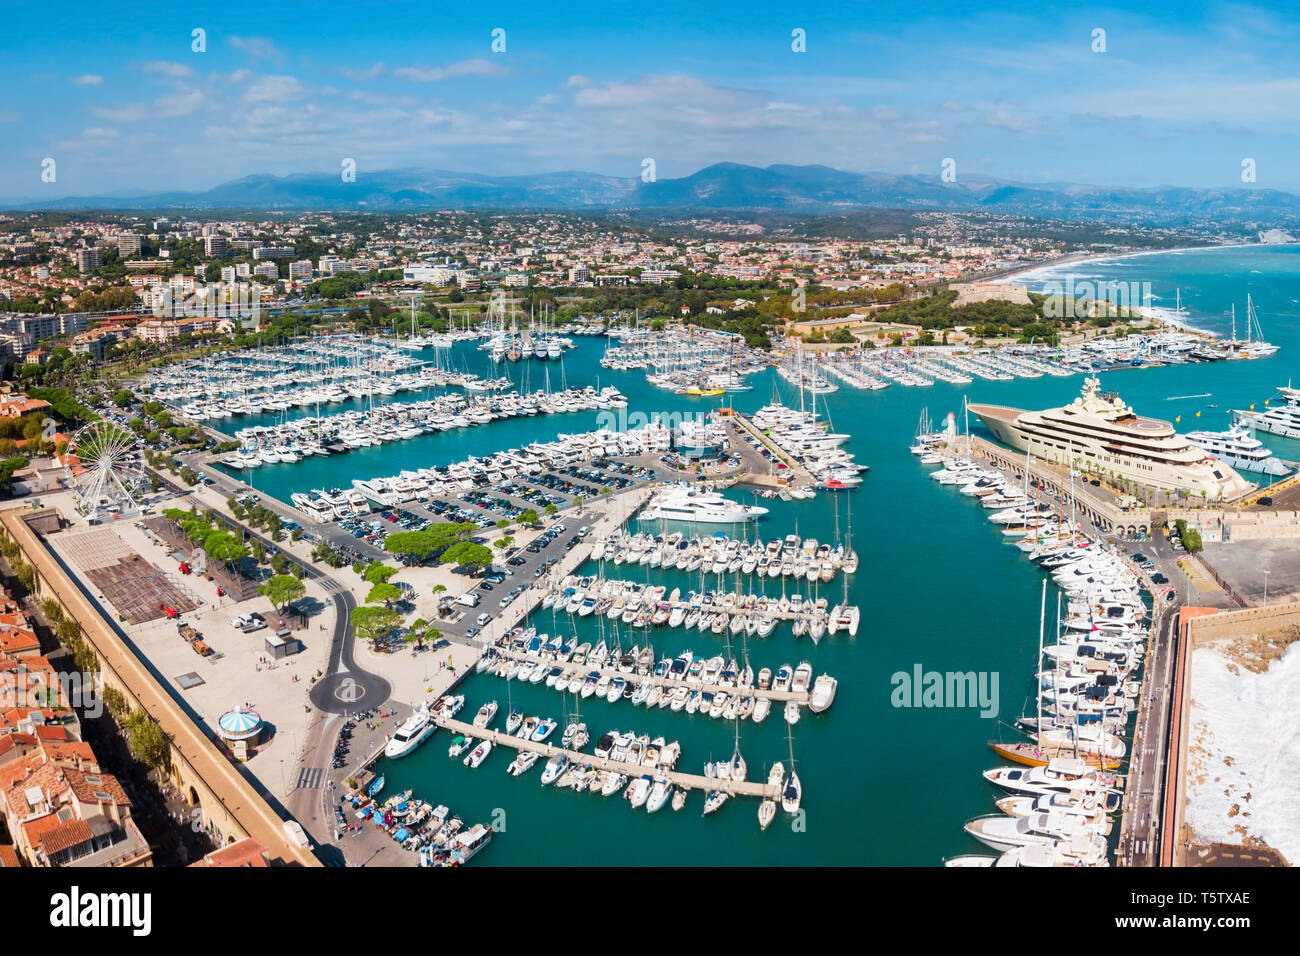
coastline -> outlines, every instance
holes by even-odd
[[[1178,253],[1241,249],[1247,247],[1267,247],[1295,245],[1295,243],[1273,243],[1240,242],[1164,249],[1145,249],[1122,253],[1084,253],[1067,255],[1044,263],[1036,263],[995,274],[983,280],[997,284],[1013,284],[1028,287],[1035,280],[1044,280],[1055,271],[1066,265],[1086,262],[1096,265],[1147,256]],[[1220,333],[1194,326],[1185,318],[1180,318],[1173,309],[1159,306],[1136,306],[1132,309],[1157,326],[1165,326],[1187,333],[1219,339]]]

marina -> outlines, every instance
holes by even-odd
[[[702,493],[694,515],[614,507],[618,524],[575,545],[569,569],[539,578],[521,617],[498,627],[456,691],[479,703],[497,699],[496,727],[510,710],[559,716],[553,736],[537,746],[565,750],[586,762],[571,770],[567,789],[588,783],[587,764],[600,761],[588,749],[560,746],[564,710],[580,709],[589,728],[622,726],[636,713],[639,736],[676,741],[699,764],[725,760],[735,748],[733,723],[744,727],[742,746],[753,767],[746,782],[762,781],[777,761],[789,768],[788,732],[795,734],[804,811],[815,829],[824,814],[850,833],[862,830],[827,803],[844,786],[862,794],[860,812],[886,812],[866,768],[887,758],[881,744],[865,739],[848,745],[859,758],[847,766],[839,758],[846,727],[905,723],[914,733],[951,742],[940,747],[950,799],[943,813],[917,819],[908,841],[885,841],[872,856],[872,862],[910,864],[977,858],[965,865],[985,865],[991,853],[1008,853],[1020,865],[1098,860],[1094,849],[1062,847],[1008,846],[1000,823],[992,848],[962,829],[962,822],[996,810],[1017,820],[1037,813],[1058,814],[1033,830],[1057,843],[1072,835],[1073,820],[1087,817],[1083,834],[1105,829],[1111,859],[1118,829],[1112,808],[1124,802],[1128,728],[1135,682],[1143,679],[1145,618],[1131,603],[1130,577],[1107,560],[1088,570],[1103,591],[1062,590],[1061,637],[1057,638],[1048,600],[1041,662],[1030,670],[1038,630],[1042,581],[1067,565],[1045,566],[1051,546],[1088,552],[1102,543],[1082,504],[1073,519],[1055,502],[972,454],[969,468],[986,473],[945,490],[916,488],[918,458],[932,470],[951,459],[938,445],[962,440],[951,418],[917,429],[921,401],[961,410],[963,394],[981,383],[971,397],[1032,409],[1058,405],[1077,388],[1064,377],[1077,367],[1036,346],[1019,359],[1005,349],[997,362],[951,350],[912,363],[898,349],[867,357],[860,368],[804,350],[803,363],[842,387],[824,392],[814,379],[792,382],[772,365],[745,372],[746,389],[705,396],[686,390],[699,383],[684,348],[677,349],[672,370],[661,353],[661,367],[599,365],[613,339],[575,335],[564,357],[570,390],[616,388],[626,407],[576,411],[558,428],[541,415],[494,420],[489,428],[464,428],[354,449],[346,453],[230,471],[276,497],[304,496],[325,522],[387,523],[386,514],[438,521],[470,514],[482,528],[512,514],[492,498],[517,509],[551,499],[519,497],[522,492],[552,495],[570,535],[578,526],[566,515],[578,495],[592,502],[601,488],[631,466],[642,470],[637,486],[669,496],[684,478]],[[378,767],[400,791],[448,793],[473,819],[505,804],[513,825],[537,832],[592,832],[617,841],[626,827],[626,809],[612,802],[552,798],[554,785],[501,791],[520,751],[537,752],[536,765],[518,771],[541,775],[549,756],[535,746],[520,748],[473,727],[473,707],[433,740],[396,759],[382,758]],[[961,608],[963,616],[996,619],[1006,640],[992,644],[951,629],[933,631],[924,653],[951,668],[1021,673],[1041,696],[1022,707],[1022,685],[1004,684],[1000,704],[1005,717],[997,731],[962,711],[898,711],[869,688],[895,670],[910,668],[918,652],[898,635],[914,634],[920,611],[941,590],[943,603]],[[1258,386],[1223,381],[1236,362],[1189,362],[1151,366],[1119,363],[1111,372],[1127,403],[1140,410],[1157,401],[1184,422],[1213,415],[1208,398],[1226,410],[1263,402]],[[698,831],[688,821],[703,810],[698,802],[694,814],[654,813],[652,825],[690,833],[689,846],[645,848],[639,859],[675,863],[726,860],[762,865],[777,854],[807,855],[809,845],[774,816],[760,845],[745,842],[756,818],[722,805]],[[796,700],[797,722],[787,721],[782,690],[758,690],[758,672],[747,694],[718,680],[735,659],[737,672],[745,670],[743,643],[773,674],[807,660],[815,677],[835,675],[834,705],[821,711]],[[702,446],[715,442],[718,429],[681,433],[678,421],[638,423],[634,411],[663,407],[667,391],[669,408],[714,414],[727,442],[722,458],[740,453],[746,477],[738,486],[702,464],[692,476],[674,453],[680,437]],[[813,643],[807,625],[795,636],[792,612],[777,613],[766,638],[761,611],[779,611],[781,584],[827,616],[840,604],[861,609],[856,642],[844,628]],[[1082,788],[1096,788],[1100,817],[1087,801],[1067,804],[1040,780],[1032,791],[1005,791],[984,776],[1002,755],[1008,760],[1001,770],[1058,774]],[[481,339],[462,338],[440,346],[399,349],[409,358],[492,375]],[[654,672],[666,660],[670,668],[689,649],[695,659],[722,665],[717,678],[697,684]],[[1103,597],[1120,616],[1105,640],[1077,640],[1077,626],[1100,612]],[[531,855],[514,840],[497,840],[475,859],[475,865],[516,864]],[[490,742],[477,770],[460,764],[479,748],[468,745],[455,764],[442,751],[455,735]],[[699,631],[707,591],[711,603],[731,599],[734,612],[739,588],[741,614],[729,613],[716,633],[716,618]],[[836,476],[858,479],[852,517],[826,484]],[[817,843],[813,854],[821,861],[851,862],[859,857],[836,841]],[[410,394],[352,400],[357,411],[412,403]],[[513,389],[477,393],[461,388],[467,401],[489,401],[500,395],[533,395],[516,380]],[[741,348],[719,347],[714,355],[720,371],[743,364]],[[548,840],[549,859],[585,861],[558,840]],[[1099,677],[1117,679],[1114,699],[1092,700]],[[577,659],[583,644],[590,656],[603,638],[607,649],[603,666]],[[1068,485],[1070,471],[1034,458],[1035,475],[1046,469]],[[554,639],[573,653],[566,662],[539,650]],[[1297,458],[1297,448],[1280,435],[1274,453],[1285,460]],[[933,383],[919,392],[897,380],[902,371]],[[838,372],[885,382],[890,387],[856,387]],[[505,360],[498,367],[515,381],[529,363]],[[727,694],[716,718],[712,700],[701,714],[704,693]],[[267,412],[251,427],[274,427],[281,412]],[[1044,562],[1025,560],[1030,542],[1043,549]],[[622,620],[634,595],[643,604],[628,623]],[[687,629],[693,590],[701,616]],[[770,700],[765,720],[754,721],[759,699]],[[1031,499],[1054,506],[1051,513],[1027,510]],[[597,419],[610,413],[628,416],[627,426]],[[620,767],[624,794],[638,778]],[[640,669],[651,634],[655,647],[647,669]],[[636,664],[624,671],[621,660],[636,646]],[[625,602],[616,622],[607,616],[620,598]],[[684,686],[687,699],[674,711],[674,695]],[[670,374],[660,383],[648,381],[645,372]],[[990,575],[1001,583],[994,595],[985,586]],[[455,626],[448,626],[455,648],[463,639]],[[662,603],[668,604],[663,622],[653,623]],[[974,414],[969,427],[988,437]],[[311,418],[305,405],[287,413]],[[608,694],[620,677],[623,682],[611,703]],[[529,651],[533,637],[552,635]],[[803,552],[811,539],[816,563]],[[755,796],[754,809],[773,796]],[[1117,758],[1114,740],[1126,744]],[[830,558],[829,581],[821,564]],[[693,714],[686,706],[699,693]],[[581,479],[571,469],[591,471]]]

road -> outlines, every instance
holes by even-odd
[[[1166,768],[1170,744],[1170,711],[1173,694],[1172,688],[1177,656],[1177,624],[1179,617],[1176,607],[1167,604],[1157,609],[1146,659],[1124,800],[1118,854],[1120,865],[1142,867],[1159,866],[1165,793]]]

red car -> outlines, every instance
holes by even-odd
[[[191,570],[187,563],[182,561],[180,564],[180,569],[181,573],[187,575],[191,574]]]

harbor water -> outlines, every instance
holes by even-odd
[[[961,831],[965,819],[993,811],[994,790],[979,774],[998,763],[985,743],[1030,705],[1042,572],[1006,542],[975,502],[932,481],[908,448],[923,407],[936,420],[955,411],[960,429],[962,399],[1037,409],[1064,404],[1077,395],[1082,377],[1038,379],[863,391],[844,386],[816,401],[837,430],[854,435],[845,448],[870,469],[858,491],[806,501],[763,501],[771,513],[755,528],[703,527],[697,533],[759,534],[765,540],[794,533],[833,543],[851,528],[861,567],[849,580],[849,600],[863,611],[858,636],[826,636],[817,647],[782,623],[766,638],[750,637],[746,649],[754,670],[807,660],[840,681],[836,703],[822,715],[805,712],[791,734],[806,814],[795,820],[781,812],[767,832],[759,832],[756,801],[733,797],[717,814],[701,819],[703,796],[694,792],[681,812],[632,810],[625,799],[539,786],[542,761],[520,778],[505,773],[512,754],[495,752],[475,771],[446,755],[451,735],[442,730],[405,760],[381,762],[391,792],[411,787],[420,798],[452,806],[467,821],[495,822],[501,831],[473,865],[842,865],[937,865],[948,855],[988,851]],[[1291,379],[1300,350],[1300,247],[1244,247],[1089,261],[1032,277],[1035,284],[1073,272],[1078,278],[1150,282],[1158,304],[1172,308],[1177,289],[1190,325],[1226,335],[1231,304],[1243,322],[1247,292],[1253,296],[1266,337],[1282,350],[1270,359],[1102,372],[1102,388],[1115,390],[1141,414],[1180,422],[1178,430],[1221,430],[1230,424],[1228,410],[1261,404]],[[505,421],[241,474],[256,488],[287,501],[291,493],[463,458],[597,427],[597,411]],[[678,769],[698,774],[706,761],[730,758],[735,727],[723,720],[558,693],[544,685],[513,682],[508,697],[526,713],[562,719],[578,700],[593,741],[611,728],[681,741]],[[552,386],[615,385],[628,399],[627,413],[707,412],[723,400],[747,412],[770,402],[775,388],[788,405],[799,397],[771,371],[749,377],[753,390],[713,399],[677,396],[647,384],[643,372],[600,369],[604,340],[579,338],[562,363],[547,362]],[[982,717],[978,707],[895,707],[893,674],[925,671],[997,674],[997,717]],[[677,629],[634,630],[605,621],[605,639],[629,646],[651,638],[657,658],[691,648],[699,658],[725,652],[724,636]],[[790,765],[785,723],[777,707],[764,723],[741,722],[740,743],[752,780],[762,780],[774,760]],[[501,704],[495,727],[507,712],[507,683],[484,673],[462,682],[466,722],[490,698]],[[577,641],[599,641],[597,620],[544,610],[533,617],[539,633],[577,633]],[[608,575],[687,589],[700,587],[700,575],[608,564]],[[488,358],[471,346],[457,345],[450,356],[453,366],[488,375]],[[1300,443],[1260,435],[1284,459],[1300,460]],[[528,367],[529,388],[542,388],[543,362],[510,367],[516,378]],[[817,592],[835,605],[843,590],[839,574]],[[259,422],[256,417],[223,421],[228,431]],[[736,589],[735,575],[720,583],[711,575],[707,586]],[[325,414],[367,403],[346,403],[321,409]],[[780,594],[781,580],[768,580],[765,592]]]

